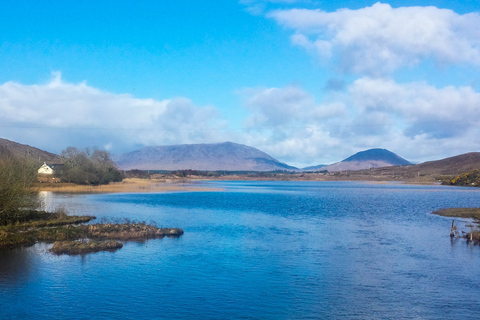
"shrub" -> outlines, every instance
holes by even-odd
[[[33,209],[37,207],[38,203],[36,197],[31,188],[36,178],[36,164],[30,161],[15,156],[6,149],[0,149],[0,225],[4,225],[11,222],[21,220],[27,209]]]

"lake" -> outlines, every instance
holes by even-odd
[[[47,251],[52,245],[41,243],[31,247],[0,251],[0,319],[325,319],[432,319],[479,318],[478,299],[480,295],[480,247],[467,244],[461,239],[452,241],[449,236],[451,219],[432,215],[433,210],[448,207],[480,207],[480,190],[471,188],[349,182],[237,182],[200,182],[200,187],[223,188],[223,192],[186,192],[151,194],[48,195],[45,205],[52,209],[64,206],[71,215],[91,214],[97,216],[97,221],[124,221],[128,219],[154,223],[158,226],[183,228],[185,233],[182,237],[151,240],[142,243],[128,242],[117,252],[103,252],[80,256],[56,256]],[[464,230],[468,220],[457,220],[459,227]]]

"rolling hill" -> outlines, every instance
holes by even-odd
[[[379,168],[371,170],[373,174],[382,174],[386,175],[394,173],[398,175],[409,177],[424,175],[456,175],[470,171],[474,169],[480,169],[480,152],[472,152],[438,160],[425,162],[420,164],[398,167]]]
[[[60,156],[46,151],[41,150],[37,148],[15,142],[5,139],[0,138],[0,149],[6,150],[19,157],[24,158],[41,163],[45,162],[50,163],[57,163],[61,162]]]
[[[255,148],[230,142],[213,144],[190,144],[166,146],[147,147],[120,155],[112,157],[120,169],[127,170],[135,169],[144,170],[183,170],[190,169],[194,170],[211,171],[227,170],[228,171],[273,171],[280,170],[295,171],[299,169],[280,162],[267,154]]]

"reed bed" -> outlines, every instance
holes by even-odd
[[[59,193],[152,193],[163,192],[186,191],[221,191],[220,189],[196,187],[173,181],[152,179],[127,178],[120,182],[114,182],[107,185],[102,185],[96,186],[86,185],[64,184],[60,183],[56,184],[41,184],[37,185],[39,191],[49,191]]]

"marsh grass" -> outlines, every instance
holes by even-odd
[[[86,241],[56,241],[50,251],[56,254],[67,254],[72,255],[85,254],[94,252],[105,251],[115,251],[123,247],[123,243],[116,241],[96,241],[90,240]]]

